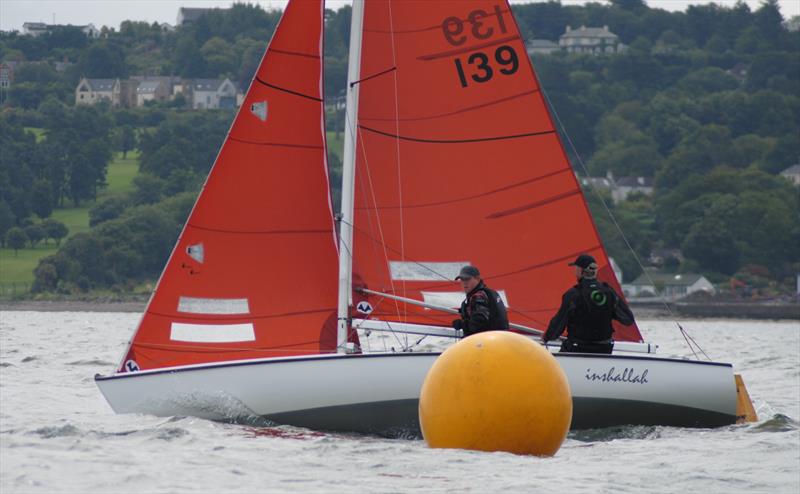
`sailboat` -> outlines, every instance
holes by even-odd
[[[418,351],[413,343],[371,352],[360,342],[370,334],[387,333],[398,339],[437,337],[456,341],[461,333],[450,328],[451,315],[464,297],[453,280],[461,265],[478,265],[488,283],[504,298],[514,330],[537,337],[559,306],[561,293],[573,283],[566,264],[582,252],[597,258],[600,278],[621,291],[549,112],[507,0],[427,2],[403,0],[353,2],[349,61],[341,216],[334,217],[327,171],[323,91],[324,1],[292,0],[287,6],[213,166],[137,328],[114,373],[94,379],[115,412],[194,416],[217,420],[260,417],[279,423],[318,429],[396,435],[419,432],[417,403],[422,380],[440,352]],[[707,427],[734,423],[737,419],[737,391],[732,364],[658,356],[635,326],[616,328],[613,355],[563,354],[551,350],[569,378],[574,402],[573,428],[642,424]]]

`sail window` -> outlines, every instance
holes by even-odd
[[[172,323],[170,338],[173,341],[178,341],[202,343],[225,343],[255,341],[254,327],[252,323],[216,325],[208,324],[200,324]]]
[[[185,297],[180,296],[178,306],[178,312],[198,314],[250,314],[248,299],[244,298],[235,298],[225,299]]]
[[[463,266],[470,264],[468,261],[454,262],[412,262],[390,261],[390,270],[392,279],[399,281],[431,281],[454,280]]]
[[[437,306],[451,308],[459,308],[462,302],[465,298],[465,294],[463,291],[457,292],[429,292],[421,291],[425,303]],[[498,290],[498,293],[507,309],[509,306],[506,294],[504,290]]]
[[[202,243],[198,244],[187,246],[187,253],[191,258],[200,263],[204,263],[204,247]]]
[[[252,103],[250,107],[250,112],[262,121],[266,121],[268,113],[268,105],[267,101],[262,101],[260,102]]]

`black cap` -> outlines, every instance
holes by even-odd
[[[592,264],[596,264],[595,258],[587,254],[581,254],[575,259],[576,260],[568,265],[573,266],[578,266],[584,269],[588,268]]]
[[[459,280],[463,278],[479,277],[480,275],[479,269],[474,266],[468,265],[461,268],[459,275],[454,280]]]

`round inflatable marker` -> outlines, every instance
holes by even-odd
[[[544,456],[551,456],[557,452],[566,437],[572,418],[572,398],[566,375],[554,358],[545,348],[526,337],[507,331],[493,331],[481,333],[465,338],[445,351],[434,363],[423,382],[419,404],[419,417],[424,438],[430,447],[497,451]]]

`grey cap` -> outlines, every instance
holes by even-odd
[[[468,265],[461,268],[459,275],[454,280],[459,280],[463,278],[479,277],[480,273],[477,267],[470,265]]]

